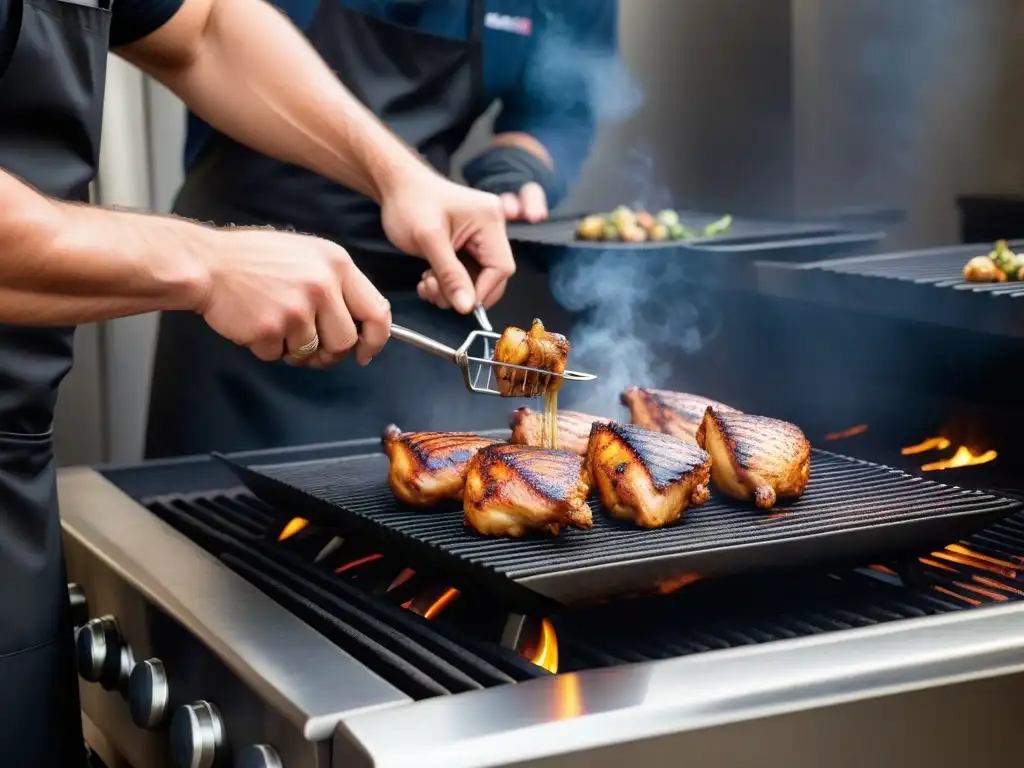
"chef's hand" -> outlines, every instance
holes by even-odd
[[[321,367],[341,361],[354,347],[356,360],[365,366],[389,339],[391,316],[388,302],[358,269],[344,249],[323,239],[259,228],[230,228],[212,231],[202,256],[209,278],[197,309],[212,329],[266,361],[285,359],[288,363]],[[363,323],[358,332],[356,322]]]
[[[546,194],[542,186],[536,182],[528,182],[519,189],[518,194],[508,192],[500,195],[503,210],[507,221],[525,221],[531,223],[536,223],[547,219],[549,214]]]
[[[515,265],[505,228],[505,219],[497,196],[458,185],[425,168],[404,179],[383,195],[382,221],[385,232],[391,241],[404,252],[426,259],[435,278],[434,288],[427,293],[420,282],[419,296],[440,306],[450,306],[467,315],[480,303],[489,308],[502,297],[508,279],[515,273]],[[480,268],[475,284],[466,267],[457,255],[458,250],[468,253]]]

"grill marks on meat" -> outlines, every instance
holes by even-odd
[[[567,450],[579,455],[585,455],[593,423],[607,423],[608,419],[579,412],[560,410],[557,413],[557,426],[558,436],[556,448]],[[512,434],[510,440],[512,444],[543,447],[545,442],[544,427],[544,414],[532,410],[528,407],[521,407],[512,412],[509,424]]]
[[[710,406],[721,412],[737,412],[733,408],[708,398],[691,394],[665,390],[640,388],[631,386],[626,388],[620,397],[621,402],[630,410],[632,423],[641,427],[671,435],[691,444],[696,444],[696,433],[701,424],[706,409]]]
[[[708,500],[712,457],[702,449],[671,436],[636,426],[611,422],[594,424],[589,439],[588,464],[603,507],[616,518],[633,520],[637,525],[647,528],[661,527],[677,521],[688,507],[701,505]]]
[[[481,449],[470,462],[464,493],[465,524],[483,535],[505,535],[518,538],[530,531],[541,531],[557,535],[564,524],[588,529],[592,524],[591,510],[586,503],[591,484],[590,476],[581,457],[568,451],[544,449],[518,445],[498,444]]]
[[[559,374],[555,376],[500,365],[496,366],[497,387],[500,394],[506,397],[537,397],[555,392],[563,385],[561,375],[565,370],[570,343],[564,336],[546,331],[540,319],[535,319],[529,332],[515,327],[506,328],[496,343],[493,358],[495,362],[528,367]]]
[[[797,499],[805,490],[809,480],[811,446],[801,430],[793,424],[773,418],[719,410],[709,406],[696,436],[698,444],[710,453],[712,458],[712,480],[717,490],[739,500],[753,500],[758,508],[769,509],[779,500]]]
[[[419,507],[431,507],[444,500],[461,500],[470,460],[478,451],[499,441],[470,433],[452,432],[416,432],[402,433],[397,426],[391,425],[382,433],[382,446],[390,461],[388,478],[389,484],[396,497],[407,504]]]

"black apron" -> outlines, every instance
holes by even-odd
[[[52,421],[58,385],[72,365],[73,328],[32,328],[0,324],[0,765],[24,768],[85,765],[66,580],[63,570],[53,454]],[[0,61],[0,166],[53,197],[86,202],[98,159],[110,17],[109,6],[88,8],[86,0],[14,0],[11,23],[21,22],[17,42],[7,61]]]
[[[175,312],[162,315],[153,379],[146,450],[147,457],[276,447],[372,436],[392,421],[404,429],[466,429],[505,425],[509,403],[468,393],[456,368],[416,350],[392,343],[365,369],[348,361],[326,372],[294,368],[282,363],[268,364],[217,336],[194,314]],[[217,133],[190,171],[175,203],[175,213],[216,224],[271,225],[319,235],[342,244],[392,303],[394,321],[457,346],[474,327],[473,319],[437,310],[418,299],[414,289],[427,263],[398,253],[382,233],[379,206],[362,195],[305,170],[267,158]],[[477,117],[485,110],[482,79],[483,0],[468,0],[467,40],[444,39],[354,11],[333,0],[322,0],[306,36],[351,92],[440,172],[448,174],[451,156],[464,140]],[[499,309],[493,319],[497,325],[503,316]]]

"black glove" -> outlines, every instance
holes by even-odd
[[[518,194],[520,189],[528,182],[535,182],[541,186],[544,191],[549,209],[553,209],[565,195],[565,186],[558,175],[533,154],[519,147],[501,146],[489,149],[468,163],[463,170],[463,176],[469,185],[478,189],[496,194],[510,193]]]

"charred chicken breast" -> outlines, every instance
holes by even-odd
[[[590,477],[581,457],[568,451],[544,449],[518,445],[498,444],[481,449],[470,462],[464,493],[465,524],[482,534],[519,537],[532,530],[557,535],[564,524],[588,529],[592,524],[591,511],[586,502],[590,487]]]
[[[388,479],[391,489],[400,500],[412,506],[429,507],[447,499],[461,500],[470,459],[481,449],[499,441],[470,433],[448,432],[414,432],[402,433],[396,425],[390,425],[382,434],[382,447],[390,462]]]
[[[785,421],[761,416],[722,411],[709,406],[696,436],[697,443],[712,456],[712,480],[715,488],[727,495],[740,500],[753,500],[758,508],[769,509],[779,500],[797,499],[805,491],[810,475],[810,444],[799,428]]]
[[[668,434],[690,443],[696,444],[695,436],[704,416],[707,407],[712,406],[723,412],[735,412],[733,408],[702,396],[665,390],[631,387],[626,388],[620,397],[621,402],[630,410],[632,423],[644,428]]]
[[[609,513],[620,519],[631,519],[639,526],[647,528],[662,527],[678,520],[688,507],[701,505],[708,500],[712,457],[701,448],[668,435],[632,425],[610,422],[593,424],[588,447],[588,464],[602,504]]]
[[[497,388],[501,395],[507,397],[537,397],[555,392],[561,387],[562,381],[560,374],[564,373],[570,344],[564,336],[546,331],[540,319],[535,319],[529,332],[515,327],[506,328],[496,343],[493,358],[495,362],[528,367],[559,374],[553,376],[500,365],[496,366]]]
[[[559,410],[556,417],[557,427],[557,448],[570,451],[581,456],[586,455],[592,424],[609,420],[580,412]],[[545,446],[544,422],[543,413],[532,410],[528,407],[521,407],[512,412],[509,424],[512,434],[509,442],[514,444],[541,447]]]

